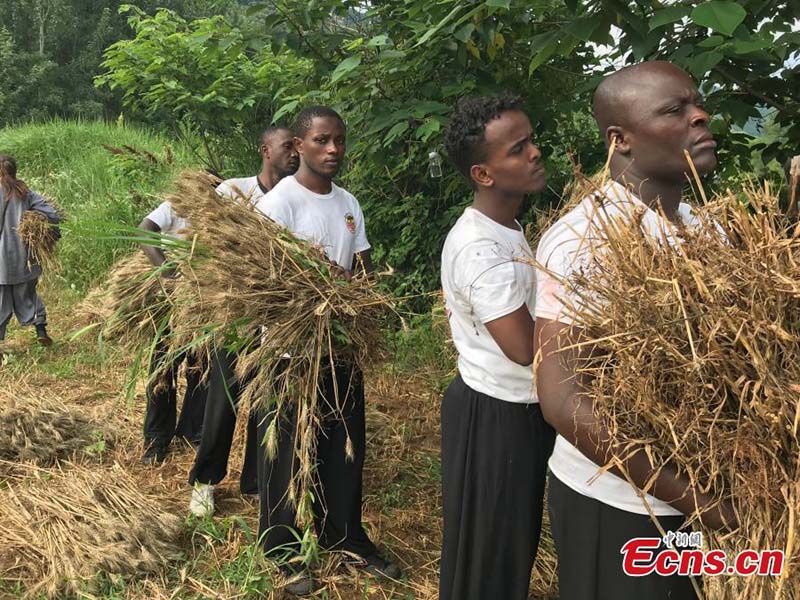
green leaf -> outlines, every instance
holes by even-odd
[[[726,39],[719,35],[713,35],[697,44],[697,47],[706,48],[713,48],[718,46]]]
[[[289,113],[295,109],[299,104],[300,100],[293,100],[286,103],[277,110],[273,116],[272,123],[276,123],[285,115]]]
[[[388,36],[384,35],[377,35],[370,39],[367,43],[367,47],[377,47],[382,46],[391,45],[391,41]]]
[[[455,38],[465,44],[475,30],[475,25],[472,23],[467,23],[455,32],[454,35]]]
[[[603,20],[603,16],[599,14],[579,18],[572,21],[565,27],[565,30],[578,39],[585,42],[588,42],[594,32]]]
[[[712,0],[696,7],[692,10],[691,18],[694,23],[700,26],[707,27],[713,30],[726,35],[731,36],[735,30],[744,20],[747,14],[744,8],[738,3],[725,0]]]
[[[384,139],[384,146],[388,144],[408,130],[409,126],[408,121],[402,121],[395,124],[387,133]]]
[[[554,55],[558,48],[558,43],[554,42],[543,49],[534,56],[529,65],[529,76],[531,76],[534,72],[537,69]]]
[[[493,7],[500,8],[509,9],[510,7],[511,0],[487,0],[484,4],[488,7]]]
[[[392,49],[388,49],[383,51],[378,54],[378,60],[388,60],[402,58],[406,57],[406,53],[400,50]]]
[[[767,48],[771,45],[762,40],[754,39],[747,40],[743,39],[734,39],[732,45],[733,52],[738,55],[753,53]]]
[[[688,15],[689,9],[685,6],[672,6],[655,12],[649,21],[649,27],[650,31],[662,26],[679,21],[683,18]]]
[[[697,55],[691,58],[688,66],[693,75],[699,78],[703,76],[715,66],[723,59],[723,55],[716,51],[708,51]]]
[[[335,83],[350,73],[361,64],[361,56],[351,56],[342,61],[335,69],[331,75],[330,83]]]
[[[438,24],[428,30],[417,42],[414,47],[417,47],[425,43],[433,37],[439,30],[450,22],[462,9],[462,5],[457,4]]]
[[[415,136],[420,140],[424,142],[428,140],[433,134],[441,130],[441,123],[435,119],[429,119],[415,130]]]

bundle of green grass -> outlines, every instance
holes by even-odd
[[[723,549],[731,556],[745,549],[779,549],[787,554],[781,577],[714,577],[705,582],[703,594],[714,600],[800,597],[800,574],[792,567],[800,557],[800,546],[794,538],[800,509],[800,297],[800,227],[780,212],[777,197],[768,185],[721,194],[695,210],[701,225],[676,231],[673,245],[644,234],[635,215],[609,220],[598,226],[598,237],[604,241],[595,246],[588,268],[561,282],[575,294],[568,307],[586,333],[586,343],[598,349],[578,367],[586,375],[596,414],[608,424],[616,440],[623,443],[612,462],[618,464],[630,451],[645,448],[656,465],[675,464],[696,485],[719,501],[731,501],[738,518],[738,529],[732,532],[706,531],[707,545]],[[597,202],[607,201],[598,187]],[[699,515],[690,515],[688,520],[697,522]]]

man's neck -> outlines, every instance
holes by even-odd
[[[300,167],[294,175],[296,180],[302,185],[313,192],[322,195],[332,192],[332,181],[308,168],[305,164],[301,163]]]
[[[624,186],[652,210],[661,211],[671,222],[678,223],[680,219],[678,208],[682,198],[683,190],[683,184],[672,181],[667,182],[651,178],[645,178],[630,169],[620,172],[616,172],[612,165],[612,178],[618,183]]]
[[[516,218],[525,195],[511,196],[497,193],[492,190],[483,188],[476,191],[473,200],[472,207],[496,222],[506,227],[513,229],[518,229]]]
[[[274,187],[282,177],[274,168],[267,164],[263,164],[260,172],[257,176],[258,182],[268,191]]]

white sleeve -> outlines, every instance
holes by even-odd
[[[234,192],[228,180],[226,180],[219,184],[215,190],[218,195],[225,198],[234,199]]]
[[[170,232],[176,227],[176,216],[169,202],[166,201],[161,203],[158,207],[148,214],[146,218],[156,224],[162,232]]]
[[[569,292],[564,285],[565,280],[583,264],[588,256],[585,252],[581,253],[581,248],[586,249],[580,238],[545,234],[537,248],[536,257],[536,262],[545,268],[536,267],[536,289],[535,312],[536,317],[569,324],[573,323],[574,319],[569,313],[565,304]]]
[[[365,227],[365,219],[362,210],[358,201],[353,196],[354,208],[354,215],[356,230],[354,245],[354,252],[359,253],[372,248],[367,238]]]
[[[453,280],[478,320],[483,323],[487,323],[512,313],[526,303],[524,282],[519,281],[513,260],[502,245],[491,239],[482,239],[470,243],[460,250],[454,259],[452,266]]]
[[[293,232],[293,221],[291,208],[288,199],[272,192],[269,192],[260,199],[255,206],[256,209],[268,218],[289,230]]]

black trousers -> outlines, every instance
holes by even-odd
[[[551,474],[549,486],[549,504],[551,528],[558,556],[560,599],[568,600],[695,600],[697,596],[688,577],[651,575],[640,577],[628,576],[623,572],[621,547],[633,537],[663,537],[649,516],[620,510],[574,491]],[[658,517],[664,530],[680,531],[685,519],[681,516]]]
[[[224,479],[227,473],[228,461],[236,424],[240,394],[248,379],[240,381],[234,375],[236,355],[220,349],[215,349],[212,356],[208,393],[205,407],[204,426],[195,461],[189,476],[189,484],[193,486],[195,482],[215,485]],[[248,419],[244,462],[240,479],[240,489],[242,493],[251,494],[257,493],[257,458],[258,440],[256,436],[256,418],[255,411],[251,411]]]
[[[164,343],[158,343],[152,354],[149,371],[151,376],[146,389],[147,403],[144,424],[144,433],[145,447],[156,445],[166,448],[174,436],[180,436],[192,442],[199,441],[202,432],[207,390],[207,386],[202,380],[202,366],[195,355],[187,353],[166,366],[162,364],[166,353]],[[186,391],[179,420],[176,427],[177,401],[177,378],[180,365],[186,361]],[[153,379],[152,375],[159,369],[159,375]]]
[[[343,550],[362,556],[374,554],[377,550],[362,527],[362,473],[366,448],[363,374],[351,365],[337,364],[335,369],[326,368],[321,375],[319,384],[323,417],[320,430],[317,435],[317,469],[319,484],[314,491],[315,526],[320,546],[330,550]],[[267,555],[299,553],[302,531],[298,531],[296,512],[288,497],[289,482],[296,471],[297,463],[293,445],[296,429],[296,411],[285,412],[279,424],[277,449],[274,458],[270,460],[263,445],[260,449],[258,476],[260,499],[259,539]],[[268,415],[259,420],[259,439],[264,440],[267,428],[273,419]],[[352,460],[346,457],[346,441],[349,433],[355,455]],[[339,410],[335,410],[334,381],[338,391]]]
[[[538,404],[518,404],[497,399],[472,390],[458,375],[446,390],[441,408],[443,516],[444,520],[439,595],[440,600],[527,600],[531,573],[540,537],[547,464],[555,438],[552,428],[544,421]]]

